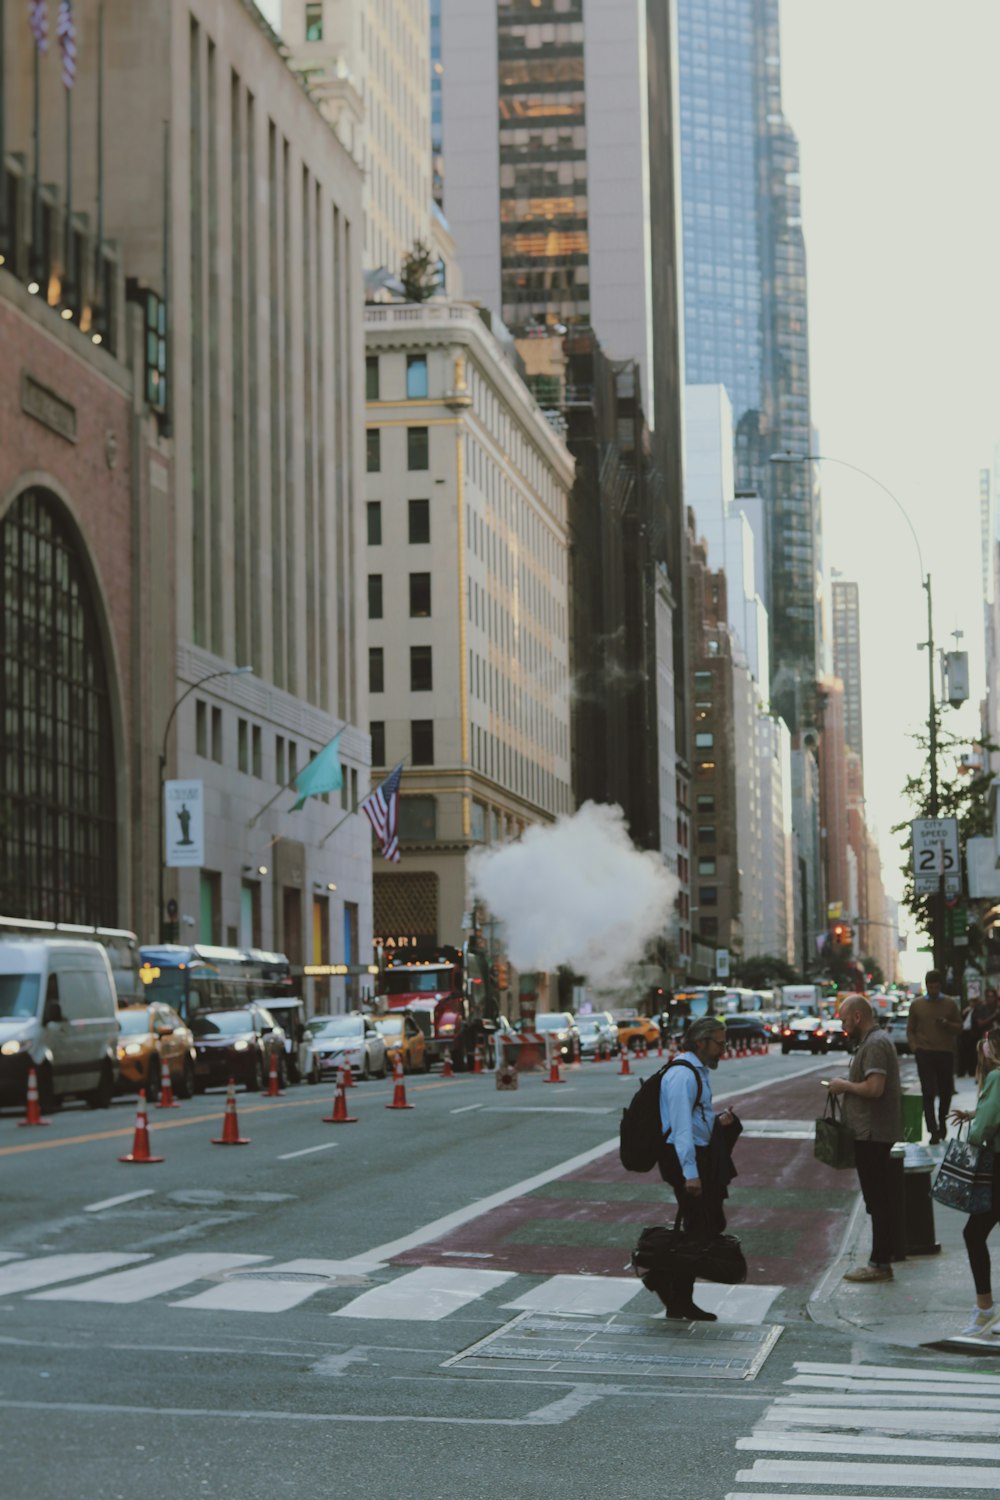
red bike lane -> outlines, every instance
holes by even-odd
[[[733,1157],[739,1173],[730,1187],[726,1218],[742,1242],[751,1282],[790,1287],[811,1286],[837,1252],[858,1190],[854,1172],[834,1172],[813,1158],[812,1123],[826,1101],[816,1073],[739,1096],[732,1104],[745,1126]],[[469,1266],[538,1275],[577,1274],[620,1276],[629,1268],[629,1256],[644,1225],[673,1221],[673,1196],[656,1171],[643,1175],[626,1173],[613,1150],[587,1166],[510,1201],[446,1235],[393,1257],[393,1264]],[[790,1131],[808,1133],[807,1140],[766,1133],[780,1131],[782,1121]],[[717,1102],[726,1098],[720,1078]]]

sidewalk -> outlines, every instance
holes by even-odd
[[[870,1222],[859,1197],[840,1252],[819,1282],[807,1307],[813,1321],[903,1348],[915,1349],[927,1345],[954,1344],[955,1351],[1000,1356],[1000,1337],[988,1335],[980,1339],[953,1341],[967,1322],[975,1297],[962,1235],[966,1215],[934,1203],[935,1238],[942,1248],[939,1255],[911,1257],[895,1265],[893,1283],[852,1284],[842,1280],[844,1272],[867,1261],[870,1245]],[[954,1107],[974,1110],[976,1095],[974,1079],[957,1080]],[[903,1058],[902,1081],[906,1092],[919,1092],[914,1064]],[[995,1286],[1000,1287],[1000,1240],[992,1248],[996,1265]],[[928,1148],[936,1163],[944,1156],[944,1146]]]

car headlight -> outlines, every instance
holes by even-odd
[[[456,1028],[454,1022],[442,1022],[439,1029],[442,1034],[447,1033],[454,1033]]]
[[[233,1050],[239,1052],[246,1051],[249,1047],[249,1042],[241,1039],[236,1041],[233,1045]]]
[[[143,1051],[142,1044],[132,1043],[127,1045],[121,1050],[119,1055],[134,1056],[140,1055]]]
[[[0,1045],[0,1054],[7,1056],[16,1055],[22,1048],[22,1043],[17,1040],[9,1040]]]

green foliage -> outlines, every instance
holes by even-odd
[[[417,240],[409,253],[403,260],[400,277],[408,302],[423,303],[433,296],[439,285],[438,259],[424,242]]]
[[[775,984],[792,984],[802,982],[802,975],[783,958],[775,955],[758,955],[744,958],[734,965],[733,974],[738,985],[753,989],[769,987]]]

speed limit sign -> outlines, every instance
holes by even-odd
[[[914,884],[916,894],[933,894],[939,890],[941,877],[944,876],[944,893],[950,897],[961,893],[961,872],[959,856],[958,824],[955,818],[913,819],[912,829]]]

